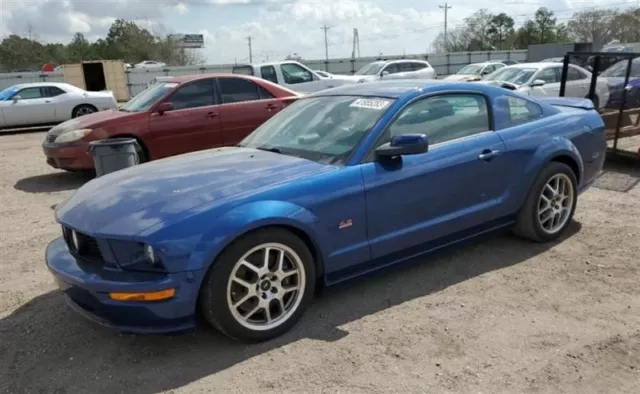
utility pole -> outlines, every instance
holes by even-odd
[[[328,40],[327,33],[330,27],[326,25],[325,25],[320,29],[324,30],[325,50],[325,71],[329,72],[328,71],[329,58],[328,55]]]
[[[444,5],[440,5],[439,8],[444,9],[444,43],[445,49],[448,53],[448,9],[452,8],[446,1]]]
[[[249,36],[246,38],[248,42],[249,56],[249,63],[252,63],[252,38],[253,37]]]

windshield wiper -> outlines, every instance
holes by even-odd
[[[265,151],[281,154],[283,153],[281,149],[276,147],[255,147],[255,149]]]

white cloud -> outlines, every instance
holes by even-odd
[[[444,12],[431,3],[417,0],[152,0],[0,0],[0,34],[16,33],[25,35],[30,25],[42,41],[68,41],[74,32],[83,32],[89,37],[104,35],[115,18],[133,20],[156,31],[181,32],[186,29],[204,33],[206,48],[202,50],[210,62],[248,61],[247,35],[252,37],[254,61],[281,59],[288,54],[296,53],[306,58],[324,58],[324,34],[321,27],[328,24],[329,57],[350,57],[353,29],[358,28],[362,55],[421,53],[429,51],[431,42],[444,28]],[[590,7],[604,7],[619,6],[625,2],[637,5],[639,0],[615,0],[614,4],[605,0],[504,0],[498,3],[488,0],[462,0],[450,2],[454,6],[449,11],[449,27],[454,28],[466,17],[481,8],[487,8],[491,12],[504,12],[513,16],[520,23],[532,15],[539,6],[546,6],[554,10],[559,21],[566,21],[573,12]],[[212,28],[210,22],[196,17],[210,11],[221,16],[238,8],[253,16],[242,22],[235,18],[233,23]]]

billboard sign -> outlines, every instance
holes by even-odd
[[[177,34],[170,36],[177,46],[181,48],[204,48],[204,38],[203,34]]]

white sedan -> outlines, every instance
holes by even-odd
[[[142,69],[154,69],[165,68],[166,64],[162,62],[150,60],[146,60],[141,62],[134,65],[133,68]]]
[[[90,92],[66,83],[26,83],[10,86],[0,92],[0,128],[48,125],[61,122],[98,111],[117,108],[117,102],[111,91]]]
[[[541,62],[539,63],[523,63],[504,67],[488,75],[477,83],[483,83],[502,86],[535,97],[559,97],[563,64],[552,62]],[[589,95],[592,74],[583,68],[569,63],[565,92],[565,96],[585,98]],[[603,108],[607,103],[609,96],[609,90],[606,78],[597,78],[596,83],[595,96],[593,100],[595,108]]]

